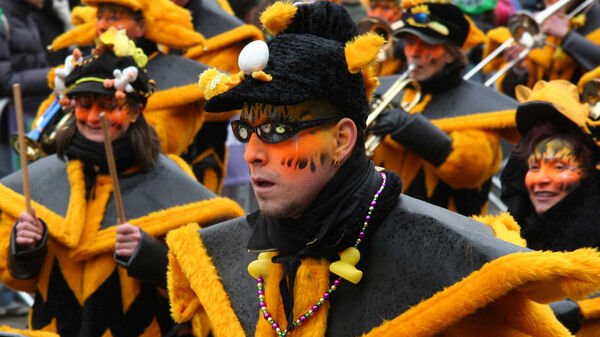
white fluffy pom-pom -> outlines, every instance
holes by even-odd
[[[268,62],[269,58],[269,50],[267,44],[263,41],[257,40],[250,43],[243,48],[239,55],[238,60],[238,64],[240,68],[244,73],[249,75],[255,72],[263,70],[266,66]]]

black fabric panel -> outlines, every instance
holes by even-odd
[[[66,164],[58,159],[55,155],[51,155],[33,162],[28,165],[28,170],[32,200],[41,204],[55,213],[64,217],[67,211],[70,193],[70,186],[66,170]],[[19,170],[1,179],[0,183],[18,193],[23,193],[22,186],[22,172]]]
[[[127,220],[141,217],[155,211],[208,199],[216,198],[216,195],[182,171],[180,167],[172,160],[161,154],[158,158],[156,165],[148,172],[140,172],[124,176],[119,176],[119,182]],[[101,228],[105,229],[116,224],[117,218],[117,213],[113,195],[112,194],[106,206]]]
[[[216,0],[191,0],[186,7],[190,10],[195,31],[199,32],[204,35],[207,39],[244,25],[246,24],[239,18],[224,11],[219,5]]]
[[[490,228],[478,222],[449,211],[406,196],[402,195],[398,206],[378,229],[368,233],[361,249],[361,260],[356,267],[364,272],[362,281],[357,286],[345,281],[333,295],[326,336],[358,336],[382,324],[384,319],[391,319],[399,315],[415,304],[465,277],[488,261],[514,252],[528,250],[494,238]],[[233,307],[247,335],[253,335],[259,312],[256,296],[255,280],[246,272],[247,264],[257,258],[257,253],[247,253],[244,248],[251,231],[243,217],[201,230],[202,239],[218,270]]]
[[[208,68],[206,65],[184,57],[179,55],[165,54],[160,53],[150,60],[146,66],[146,69],[149,75],[156,83],[156,91],[169,89],[175,87],[198,83],[198,75]],[[172,75],[177,74],[176,77]]]

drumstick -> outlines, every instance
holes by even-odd
[[[21,166],[23,190],[23,193],[25,197],[25,204],[27,213],[32,214],[30,188],[28,174],[26,147],[24,135],[25,135],[24,126],[23,110],[22,101],[21,88],[19,83],[15,83],[13,86],[13,94],[16,113],[18,133],[19,153]]]
[[[104,138],[104,142],[106,155],[111,179],[113,187],[114,196],[117,209],[118,219],[119,224],[125,223],[125,217],[123,205],[120,190],[115,162],[111,140],[110,140],[108,123],[106,117],[105,112],[101,112],[100,116]]]

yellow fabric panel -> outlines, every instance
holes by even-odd
[[[235,336],[244,336],[243,329],[233,310],[228,296],[219,280],[218,273],[206,251],[198,233],[199,227],[195,224],[191,224],[170,232],[167,236],[167,244],[169,248],[169,270],[167,275],[172,317],[179,322],[184,322],[201,313],[201,303],[207,304],[204,308],[213,326],[213,333],[216,337]]]
[[[92,295],[96,292],[101,285],[110,277],[117,265],[113,258],[113,253],[100,254],[94,258],[84,262],[82,262],[82,267],[80,281],[82,288],[82,292],[81,297],[83,300],[82,304]],[[139,289],[128,288],[121,288],[123,302],[127,307],[134,298],[138,295]],[[66,279],[70,279],[73,275],[65,273]],[[121,279],[122,284],[125,280]],[[128,278],[125,272],[124,276]]]
[[[426,169],[432,170],[436,176],[454,189],[467,188],[477,188],[485,182],[499,170],[502,156],[498,135],[491,132],[476,130],[467,130],[463,131],[455,131],[450,133],[453,142],[452,146],[453,150],[444,163],[437,168],[427,162],[425,165]]]
[[[180,155],[186,151],[189,146],[193,141],[196,134],[201,127],[204,121],[204,112],[197,103],[193,103],[176,107],[161,109],[150,109],[146,108],[144,115],[149,124],[153,127],[157,133],[161,143],[161,151],[164,153]]]
[[[580,298],[596,291],[600,286],[600,255],[595,249],[585,248],[570,253],[546,252],[514,253],[490,262],[461,281],[439,292],[395,318],[374,329],[364,336],[406,336],[417,337],[438,335],[448,331],[448,336],[489,336],[492,330],[494,336],[518,337],[523,336],[570,336],[567,330],[555,318],[548,306],[541,306],[534,302],[547,303],[568,297],[573,298]],[[461,331],[460,328],[473,330]]]
[[[294,307],[293,312],[298,314],[305,313],[315,304],[316,299],[321,298],[323,293],[329,289],[329,262],[323,260],[305,259],[298,268],[294,288]],[[283,330],[287,325],[283,304],[279,288],[279,281],[283,273],[283,269],[282,265],[276,264],[271,264],[269,275],[265,279],[265,285],[266,303],[268,303],[268,309],[274,321],[278,323]],[[329,301],[325,301],[319,310],[317,315],[313,316],[293,332],[294,335],[304,337],[320,337],[324,336],[326,331],[328,314],[330,306]],[[255,335],[256,337],[269,336],[273,334],[272,326],[259,314]],[[256,313],[260,313],[259,308]]]

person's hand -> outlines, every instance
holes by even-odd
[[[116,255],[124,257],[130,257],[135,251],[140,241],[141,237],[141,232],[139,227],[127,223],[116,225],[116,234],[117,232],[115,248]]]
[[[506,62],[509,62],[517,58],[522,51],[524,50],[521,46],[517,45],[511,45],[504,50],[503,55],[504,58]],[[526,58],[523,58],[523,59],[516,63],[513,67],[513,69],[521,73],[522,73],[528,70],[526,62]]]
[[[541,29],[544,34],[551,35],[561,39],[568,33],[569,29],[569,19],[565,13],[559,12],[549,18],[542,24]]]
[[[16,236],[16,243],[20,249],[28,250],[34,248],[41,239],[42,239],[44,228],[40,220],[36,216],[33,207],[30,214],[26,212],[20,213],[18,220],[15,226]]]
[[[395,109],[384,110],[381,114],[376,120],[373,125],[368,128],[369,131],[376,135],[380,136],[384,136],[388,134],[392,134],[401,128],[407,121],[410,115],[401,108],[393,108]]]

